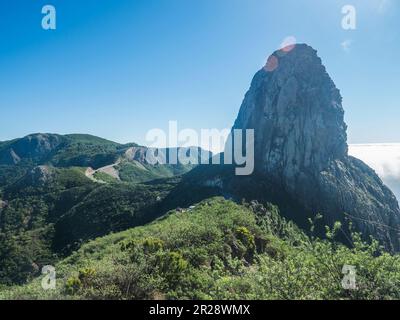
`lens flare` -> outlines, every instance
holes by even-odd
[[[295,47],[297,43],[297,41],[295,37],[293,36],[289,36],[284,39],[280,46],[280,50],[281,50],[286,53],[287,53],[293,50]]]

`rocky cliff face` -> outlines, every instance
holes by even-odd
[[[17,140],[9,142],[0,149],[0,164],[9,165],[15,165],[26,159],[40,161],[44,159],[59,146],[63,143],[65,139],[61,136],[52,134],[33,134]]]
[[[255,161],[256,175],[264,177],[270,187],[266,192],[270,192],[288,196],[276,198],[276,202],[283,205],[287,198],[297,199],[299,211],[311,214],[322,213],[328,223],[340,220],[347,216],[364,235],[372,235],[386,245],[389,250],[399,250],[400,210],[396,199],[392,193],[381,181],[372,169],[359,160],[348,156],[346,129],[341,95],[322,64],[315,50],[308,46],[300,44],[292,48],[277,51],[270,57],[266,66],[256,74],[242,104],[238,117],[234,125],[234,129],[255,129]]]

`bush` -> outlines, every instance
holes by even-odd
[[[164,247],[164,243],[162,240],[155,238],[147,238],[142,242],[143,248],[145,253],[148,254],[154,253],[163,249]]]
[[[76,277],[70,277],[66,282],[65,287],[66,293],[72,295],[77,293],[82,287],[82,283],[80,279]]]
[[[41,283],[33,282],[27,286],[16,288],[6,294],[0,291],[0,298],[7,297],[42,298],[45,293],[56,299],[68,298],[81,299],[291,299],[400,299],[400,256],[384,252],[375,241],[363,242],[359,234],[352,234],[352,247],[347,247],[334,240],[335,234],[343,228],[338,223],[327,229],[327,236],[325,240],[307,236],[292,225],[274,214],[272,210],[264,210],[256,204],[257,215],[252,208],[214,197],[199,204],[191,211],[178,214],[174,211],[164,218],[147,225],[97,239],[87,244],[57,266],[58,274],[66,277],[65,290],[50,292],[34,289]],[[357,290],[345,289],[341,284],[345,276],[342,272],[344,265],[355,266]]]

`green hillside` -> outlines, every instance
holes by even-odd
[[[165,211],[160,209],[162,201],[175,184],[170,182],[164,183],[157,182],[146,185],[137,184],[186,173],[193,166],[153,166],[146,164],[141,165],[136,161],[123,159],[124,167],[136,163],[135,170],[120,171],[123,179],[117,179],[102,171],[96,171],[91,178],[87,173],[88,166],[94,168],[112,165],[122,157],[128,148],[137,147],[134,143],[123,145],[94,136],[77,134],[73,135],[34,134],[23,138],[0,143],[0,285],[9,285],[23,283],[32,278],[43,265],[55,263],[91,239],[127,229],[151,221]]]
[[[0,284],[22,283],[31,277],[36,271],[35,266],[39,267],[56,261],[90,239],[146,223],[157,217],[161,211],[159,207],[164,198],[172,188],[174,184],[160,183],[149,185],[141,185],[121,183],[100,184],[94,182],[86,177],[82,168],[68,168],[38,167],[19,180],[3,189],[2,201],[5,205],[0,210]]]
[[[184,174],[188,172],[196,166],[192,165],[180,165],[182,164],[172,165],[167,164],[163,165],[156,165],[142,164],[136,161],[125,161],[117,166],[117,170],[119,171],[119,175],[121,180],[126,182],[133,183],[141,183],[164,178],[168,178]]]
[[[134,143],[120,144],[96,136],[81,134],[62,135],[52,134],[34,134],[22,138],[4,142],[0,142],[0,188],[15,182],[36,166],[44,165],[62,168],[77,167],[99,169],[115,164],[115,169],[119,171],[121,181],[132,183],[140,183],[162,178],[171,177],[186,173],[192,169],[195,165],[171,165],[167,164],[159,165],[151,165],[147,163],[145,157],[138,159],[129,158],[126,153],[133,148],[146,149]],[[100,171],[95,173],[94,179],[108,183],[113,182],[113,178]]]
[[[296,224],[287,221],[299,221],[291,199],[287,198],[280,210],[271,204],[276,194],[266,193],[268,181],[246,177],[240,179],[234,175],[232,166],[213,166],[149,165],[143,156],[146,149],[133,144],[123,145],[88,135],[58,135],[38,134],[0,144],[0,299],[296,299],[400,299],[400,256],[387,253],[374,241],[354,232],[350,222],[325,225],[324,218],[313,215],[311,220]],[[58,278],[57,290],[44,291],[41,287],[41,268],[46,265],[56,265]],[[342,285],[344,265],[355,266],[357,271],[357,290],[345,290]]]
[[[56,166],[74,166],[98,168],[114,162],[116,161],[121,151],[124,147],[117,143],[93,136],[87,135],[67,135],[65,143],[60,149],[54,152],[49,160]]]
[[[308,237],[293,225],[280,218],[277,208],[271,205],[264,207],[256,203],[239,205],[221,198],[210,198],[189,209],[174,211],[150,224],[100,238],[86,244],[73,254],[56,265],[58,278],[57,290],[41,290],[40,277],[23,286],[4,289],[0,294],[3,299],[198,299],[369,299],[400,298],[400,256],[392,256],[381,251],[375,242],[370,245],[362,244],[357,233],[353,235],[353,249],[334,242],[334,237],[340,226],[327,231],[328,239],[324,241]],[[357,272],[357,290],[344,290],[341,284],[343,278],[342,269],[345,264],[355,265]]]

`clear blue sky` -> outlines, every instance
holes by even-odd
[[[177,120],[180,128],[227,128],[232,125],[253,75],[286,37],[293,36],[300,42],[305,42],[317,49],[328,71],[343,94],[350,143],[377,142],[400,142],[400,2],[395,0],[141,0],[1,0],[0,5],[0,141],[36,132],[73,133],[90,133],[121,142],[133,141],[145,144],[145,133],[152,128],[166,128],[169,120]],[[41,28],[41,7],[46,4],[53,4],[57,10],[57,31],[46,31]],[[341,7],[346,4],[353,4],[357,10],[357,31],[346,31],[341,28]],[[343,43],[351,44],[344,48]]]

